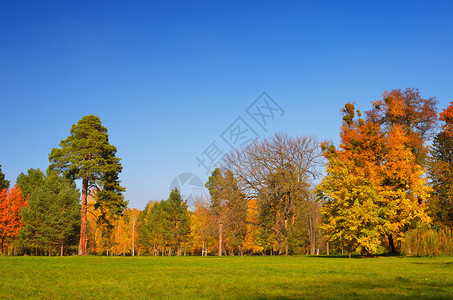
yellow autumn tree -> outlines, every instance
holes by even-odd
[[[414,154],[409,146],[409,137],[400,125],[394,124],[385,127],[375,122],[372,118],[362,119],[359,110],[355,111],[354,104],[348,103],[343,110],[344,116],[340,136],[342,140],[338,149],[331,145],[323,145],[324,156],[327,160],[326,175],[315,191],[324,202],[322,210],[323,220],[322,228],[330,238],[330,240],[351,251],[355,250],[364,253],[375,253],[381,242],[381,238],[387,236],[391,252],[396,252],[395,239],[400,242],[406,231],[419,223],[430,222],[425,210],[425,203],[430,191],[423,176],[424,169],[416,162]]]
[[[265,248],[258,244],[257,236],[259,220],[258,209],[258,204],[255,198],[247,201],[247,206],[246,229],[246,233],[244,241],[244,251],[251,253],[258,253],[262,252]]]

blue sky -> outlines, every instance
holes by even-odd
[[[46,169],[48,153],[68,136],[70,127],[84,115],[97,114],[109,130],[110,140],[118,149],[124,168],[121,179],[131,206],[142,209],[148,200],[159,200],[168,197],[170,182],[179,174],[190,171],[206,181],[205,171],[196,160],[213,141],[221,144],[221,135],[239,116],[262,137],[278,131],[294,135],[316,134],[321,138],[337,141],[341,118],[340,109],[347,101],[354,101],[361,110],[370,109],[370,100],[377,100],[384,90],[411,87],[419,88],[424,97],[436,96],[439,100],[439,109],[445,108],[453,98],[453,4],[449,1],[343,1],[179,1],[65,1],[1,1],[0,6],[0,98],[2,135],[0,150],[0,163],[7,178],[14,182],[18,174],[32,167]],[[264,132],[244,111],[265,90],[284,111],[284,115],[275,117]]]

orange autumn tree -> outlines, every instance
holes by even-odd
[[[128,255],[135,256],[137,248],[138,234],[139,219],[141,211],[135,208],[133,209],[127,208],[122,216],[118,217],[114,225],[113,233],[115,242],[114,244],[113,253],[116,255]]]
[[[443,122],[443,130],[448,137],[452,137],[453,135],[453,101],[452,101],[449,106],[445,109],[439,114],[441,122],[442,120]]]
[[[382,163],[384,141],[379,128],[374,122],[363,120],[359,111],[355,111],[354,104],[347,103],[343,110],[344,116],[340,134],[341,142],[338,150],[332,145],[324,144],[322,148],[328,162],[326,168],[326,175],[316,189],[318,196],[325,201],[322,208],[323,223],[321,227],[329,238],[331,242],[335,243],[340,247],[349,251],[370,252],[376,252],[379,245],[383,225],[385,221],[379,213],[379,203],[381,199],[378,195],[377,188],[379,181],[379,172],[378,168]],[[357,112],[359,118],[354,118]]]
[[[443,124],[443,130],[436,135],[431,146],[431,157],[429,169],[429,173],[430,181],[434,189],[433,194],[428,204],[430,208],[430,212],[435,222],[448,226],[453,229],[453,102],[451,102],[449,106],[440,113],[440,119]]]
[[[210,209],[209,199],[201,198],[195,202],[195,209],[191,217],[191,221],[190,225],[191,229],[192,253],[199,253],[203,256],[207,256],[209,252],[210,253],[215,253],[217,249],[217,233],[218,229],[216,224],[215,219]]]
[[[415,156],[416,162],[421,165],[425,165],[428,154],[428,147],[425,141],[433,135],[437,124],[437,111],[436,106],[439,100],[434,97],[424,98],[421,96],[419,90],[414,88],[406,88],[405,90],[397,89],[389,91],[385,91],[382,95],[382,99],[376,101],[372,101],[373,108],[366,112],[367,119],[383,127],[389,128],[396,124],[405,132],[407,139],[407,145]]]
[[[361,118],[360,111],[356,111],[353,104],[348,103],[343,110],[344,116],[340,136],[342,140],[338,149],[331,145],[324,145],[323,150],[328,163],[326,169],[327,174],[315,191],[324,202],[322,211],[323,217],[323,223],[322,227],[331,240],[350,251],[358,251],[364,253],[375,253],[381,242],[381,237],[387,237],[392,252],[398,252],[394,240],[399,241],[404,237],[404,233],[418,223],[429,222],[429,218],[425,211],[425,202],[429,195],[430,190],[423,176],[424,171],[418,163],[410,145],[411,139],[401,125],[391,124],[384,126],[369,117],[365,120]]]
[[[251,253],[260,253],[265,249],[258,244],[258,239],[257,235],[259,227],[259,218],[258,203],[256,199],[251,199],[247,201],[247,206],[246,229],[246,233],[244,241],[244,251]]]
[[[23,226],[21,211],[22,207],[27,206],[27,202],[24,197],[19,187],[16,184],[12,189],[8,190],[6,188],[0,191],[0,228],[1,244],[1,248],[0,252],[3,253],[4,245],[5,240],[15,237]]]

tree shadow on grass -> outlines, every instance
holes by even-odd
[[[451,299],[451,282],[446,282],[442,283],[438,282],[425,282],[419,281],[415,282],[409,278],[398,276],[393,279],[382,279],[378,280],[360,279],[356,281],[344,280],[333,280],[329,282],[331,289],[325,287],[313,285],[309,287],[305,286],[301,290],[290,287],[286,290],[287,295],[271,295],[261,294],[257,295],[249,294],[240,295],[249,299],[342,299],[352,299],[356,298],[363,299],[415,299]],[[302,290],[307,287],[309,290]]]
[[[355,253],[350,255],[352,256],[350,258],[349,255],[333,254],[335,255],[309,255],[305,257],[316,258],[347,258],[362,259],[371,258],[390,257],[401,257],[399,258],[407,257],[400,254],[384,253],[372,255],[362,255]]]
[[[403,256],[395,255],[378,255],[366,256],[362,256],[358,254],[355,254],[350,257],[347,255],[313,255],[307,256],[305,257],[312,258],[316,258],[320,259],[325,258],[341,258],[350,259],[348,258],[355,259],[368,259],[384,257],[401,257]]]

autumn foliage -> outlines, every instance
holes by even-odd
[[[24,225],[22,221],[21,211],[22,207],[27,206],[27,202],[24,198],[20,189],[18,186],[15,186],[11,189],[4,189],[0,191],[0,225],[1,247],[1,252],[3,252],[4,242],[8,239],[14,238],[18,234],[20,230]]]
[[[423,176],[424,170],[416,161],[416,154],[412,151],[414,146],[412,137],[400,122],[394,122],[394,118],[401,118],[404,113],[404,102],[397,99],[389,108],[390,119],[392,123],[384,124],[371,117],[362,120],[361,113],[349,102],[343,110],[344,116],[340,135],[341,141],[339,148],[324,145],[324,154],[327,160],[326,175],[317,188],[317,194],[325,201],[322,211],[324,220],[322,227],[331,240],[340,244],[346,249],[366,253],[375,253],[380,245],[383,237],[387,237],[390,249],[393,253],[398,251],[395,241],[400,242],[403,238],[405,232],[420,223],[425,223],[431,221],[425,210],[425,203],[431,190],[426,184],[426,180]]]
[[[381,99],[371,102],[371,109],[362,114],[352,102],[344,105],[338,146],[311,136],[294,137],[279,133],[253,142],[246,147],[232,150],[207,181],[205,194],[196,201],[194,211],[190,211],[179,190],[172,190],[167,200],[148,202],[143,211],[127,208],[118,175],[122,168],[116,155],[116,148],[108,143],[107,128],[101,127],[99,118],[92,116],[85,118],[75,126],[67,140],[62,141],[61,148],[52,151],[50,168],[45,175],[42,171],[30,169],[27,175],[19,175],[16,187],[0,189],[0,223],[1,251],[15,249],[14,253],[33,255],[75,254],[79,238],[80,218],[86,214],[86,231],[81,230],[80,254],[113,255],[185,255],[280,255],[355,252],[365,255],[387,252],[421,256],[453,254],[453,102],[438,115],[442,127],[437,127],[437,98],[423,98],[417,89],[384,91]],[[74,179],[82,179],[82,209],[79,203],[80,198]],[[0,169],[0,187],[10,186]],[[103,147],[85,149],[86,144],[94,146],[99,139]],[[80,155],[78,146],[92,155]],[[91,133],[89,142],[85,143],[86,132]],[[100,148],[99,160],[92,159]],[[443,129],[434,135],[435,128]],[[324,175],[319,169],[325,166]],[[25,201],[21,189],[27,196]]]
[[[444,132],[450,137],[452,137],[453,135],[453,102],[451,102],[450,105],[439,114],[440,118],[440,120],[444,122],[443,127]]]

